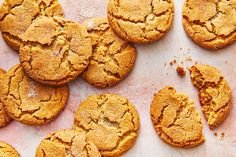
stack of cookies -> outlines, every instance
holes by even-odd
[[[98,88],[112,87],[127,77],[135,65],[137,53],[132,43],[150,43],[161,39],[172,26],[174,15],[174,5],[173,0],[136,0],[124,1],[108,0],[108,18],[93,18],[85,20],[83,24],[64,18],[62,8],[57,0],[5,0],[0,9],[0,28],[4,39],[9,46],[19,53],[20,64],[14,66],[7,72],[0,68],[0,128],[10,123],[12,119],[27,125],[42,125],[50,122],[58,116],[65,107],[69,94],[68,83],[80,76],[90,84]],[[36,152],[36,157],[43,157],[72,156],[77,157],[82,156],[93,157],[108,156],[106,157],[119,156],[130,149],[135,142],[138,135],[139,125],[139,116],[134,106],[124,97],[114,94],[100,94],[89,97],[80,104],[75,116],[74,125],[71,129],[57,131],[47,136],[40,144]],[[205,139],[202,133],[202,121],[199,112],[195,109],[193,101],[189,99],[187,95],[177,93],[174,88],[167,86],[155,95],[151,107],[151,119],[158,134],[164,141],[173,146],[187,148],[194,147],[203,143]],[[183,25],[186,32],[193,41],[203,47],[213,49],[221,48],[235,41],[235,17],[225,30],[220,27],[226,23],[228,18],[235,16],[235,0],[218,2],[203,0],[186,0],[183,10]],[[190,69],[193,85],[198,87],[200,102],[210,128],[213,129],[222,123],[226,118],[230,110],[232,93],[227,82],[216,68],[206,65],[195,65]],[[9,156],[16,157],[20,156],[14,148],[4,143],[0,143],[0,156]]]

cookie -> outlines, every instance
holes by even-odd
[[[33,79],[38,82],[48,85],[52,85],[57,86],[65,84],[73,80],[88,66],[90,58],[92,54],[92,49],[91,40],[87,32],[86,28],[78,23],[63,18],[57,17],[52,18],[44,17],[40,17],[34,21],[25,33],[23,40],[25,41],[24,45],[20,49],[20,60],[23,68],[26,73]]]
[[[197,64],[199,65],[195,65],[190,68],[191,75],[191,79],[194,86],[198,88],[199,94],[200,103],[203,111],[207,120],[208,126],[209,124],[210,129],[213,129],[222,123],[226,118],[230,110],[232,103],[231,101],[232,97],[232,92],[229,85],[222,75],[219,70],[214,67],[207,65]]]
[[[16,148],[14,148],[8,144],[4,142],[0,142],[0,156],[3,157],[20,157],[19,153],[14,149]]]
[[[118,0],[120,1],[112,0],[108,0],[108,16],[109,22],[113,30],[122,38],[131,42],[138,43],[147,43],[155,41],[161,39],[165,35],[172,25],[173,21],[174,13],[174,7],[173,0],[164,0],[166,1],[158,0]]]
[[[90,141],[86,138],[85,134],[74,130],[62,130],[53,133],[46,137],[40,144],[37,149],[35,157],[101,157],[101,156],[96,146]]]
[[[139,117],[137,112],[132,104],[125,98],[121,96],[113,94],[102,94],[98,95],[94,95],[89,97],[84,101],[80,105],[75,115],[75,119],[73,128],[77,130],[81,131],[85,133],[87,138],[92,141],[96,145],[102,156],[106,157],[113,156],[118,156],[129,150],[135,142],[138,135],[139,125]]]
[[[120,82],[122,80],[132,71],[134,64],[136,60],[136,49],[129,42],[125,41],[116,35],[111,28],[106,18],[94,18],[87,20],[84,24],[87,28],[89,34],[92,41],[93,51],[89,64],[86,70],[82,73],[82,77],[89,83],[93,86],[103,88],[113,86]]]
[[[29,125],[41,125],[47,123],[51,121],[63,110],[68,98],[68,87],[66,86],[57,87],[45,86],[38,83],[29,78],[24,72],[20,65],[15,65],[17,66],[12,67],[6,75],[4,82],[0,87],[2,90],[0,94],[3,95],[2,101],[6,110],[11,118],[22,123]]]
[[[11,121],[11,119],[8,115],[3,106],[3,103],[1,101],[2,96],[0,94],[0,128],[3,127],[4,127],[10,123]],[[4,79],[5,75],[6,72],[2,69],[0,67],[0,85],[1,83]],[[0,90],[2,90],[1,87]]]
[[[20,47],[23,43],[22,38],[24,34],[34,20],[41,16],[46,16],[50,17],[55,16],[63,16],[63,12],[61,7],[57,0],[5,0],[2,5],[0,9],[0,27],[4,39],[9,46],[15,50],[18,51]]]
[[[156,94],[155,94],[152,102],[150,111],[153,124],[158,135],[168,144],[176,147],[189,148],[197,146],[203,143],[205,139],[202,133],[202,127],[203,127],[200,115],[200,113],[195,109],[193,101],[189,99],[187,95],[178,93],[176,91],[173,87],[169,87],[167,86]]]
[[[186,0],[183,9],[183,26],[187,34],[195,43],[204,48],[211,49],[219,49],[224,47],[232,43],[236,40],[236,0],[223,0],[219,1],[215,0]]]

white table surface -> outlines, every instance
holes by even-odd
[[[20,153],[22,157],[33,157],[38,144],[48,134],[59,129],[70,128],[73,122],[73,115],[77,108],[80,102],[88,96],[95,93],[118,93],[128,98],[136,107],[140,116],[141,127],[139,136],[136,143],[132,149],[122,156],[127,157],[197,157],[201,156],[208,157],[236,157],[236,107],[233,108],[224,124],[213,131],[209,131],[205,118],[203,118],[204,126],[203,133],[206,138],[206,142],[200,146],[192,149],[182,149],[172,147],[163,142],[155,132],[150,119],[149,109],[154,93],[167,85],[174,86],[178,92],[185,92],[194,100],[197,108],[201,111],[199,101],[197,97],[197,90],[192,86],[188,72],[185,78],[181,79],[177,76],[175,69],[177,65],[170,66],[169,62],[175,59],[179,65],[183,60],[183,66],[186,68],[192,65],[196,62],[208,64],[215,66],[220,69],[230,84],[233,91],[234,100],[236,95],[236,43],[224,49],[217,51],[204,50],[193,43],[186,35],[182,27],[181,16],[182,7],[184,0],[175,0],[175,17],[173,26],[169,33],[161,40],[152,44],[144,45],[136,45],[138,52],[138,56],[136,64],[133,71],[128,78],[123,81],[118,85],[112,88],[102,90],[94,88],[79,78],[70,84],[70,97],[67,106],[60,116],[54,121],[44,126],[34,127],[24,125],[17,122],[13,122],[7,127],[0,129],[0,140],[12,144]],[[77,21],[81,22],[86,18],[98,16],[106,16],[106,0],[60,0],[65,12],[65,17]],[[0,36],[0,67],[6,70],[19,62],[17,53],[11,50]],[[220,134],[224,131],[225,135],[222,140]],[[214,131],[218,133],[218,138],[213,135]],[[192,58],[192,61],[186,61],[189,56]],[[235,99],[232,103],[235,104]]]

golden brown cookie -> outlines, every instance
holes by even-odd
[[[125,41],[117,36],[113,31],[108,23],[107,18],[94,18],[87,20],[84,24],[87,28],[89,34],[92,41],[93,53],[88,66],[86,70],[82,73],[82,77],[93,86],[103,88],[112,86],[116,84],[122,80],[132,71],[134,64],[136,60],[136,49],[129,42]]]
[[[208,125],[209,125],[210,129],[213,129],[222,123],[226,118],[230,110],[232,102],[231,103],[232,96],[232,92],[229,85],[222,75],[219,70],[214,67],[207,65],[202,65],[198,64],[191,67],[190,69],[192,82],[194,86],[198,88],[199,92],[199,97],[202,108],[203,111],[206,117]]]
[[[218,49],[226,46],[230,44],[236,40],[236,0],[220,0],[222,1],[214,0],[186,0],[183,9],[183,25],[185,30],[187,34],[194,42],[202,47],[210,49]]]
[[[118,0],[120,1],[114,0],[108,0],[108,16],[109,22],[113,30],[122,38],[131,42],[140,43],[146,43],[155,41],[161,39],[165,35],[172,25],[174,14],[174,7],[173,0]]]
[[[135,142],[138,135],[139,125],[139,117],[137,112],[132,104],[125,98],[121,96],[113,94],[102,94],[98,95],[94,95],[89,97],[84,101],[80,105],[75,115],[75,119],[73,128],[81,131],[86,133],[86,137],[93,142],[98,148],[102,156],[106,157],[113,156],[118,156],[127,151],[132,147]]]
[[[4,142],[0,142],[0,156],[3,157],[20,157],[19,153],[14,149],[16,148],[14,148],[8,144]]]
[[[22,67],[19,65],[12,67],[6,75],[5,80],[4,78],[4,83],[0,85],[2,90],[0,94],[3,95],[2,101],[7,112],[10,117],[17,121],[30,125],[41,125],[47,123],[51,121],[63,110],[68,98],[68,87],[66,86],[57,87],[45,86],[38,83],[32,80],[24,73]]]
[[[3,127],[4,127],[10,123],[11,121],[11,119],[8,115],[3,106],[3,103],[1,101],[2,96],[0,94],[0,128]],[[4,79],[6,72],[2,69],[0,67],[0,85]],[[0,88],[1,91],[3,89],[1,88]]]
[[[46,137],[40,144],[37,149],[35,157],[101,157],[101,156],[97,148],[92,142],[87,139],[84,133],[73,130],[62,130],[53,133]]]
[[[46,16],[50,17],[55,16],[63,16],[63,12],[61,7],[57,0],[5,0],[2,5],[0,9],[0,28],[2,32],[3,37],[7,44],[12,48],[18,51],[23,42],[22,39],[23,35],[34,20],[41,16]]]
[[[154,96],[154,100],[152,102],[150,111],[151,113],[151,118],[154,126],[159,136],[167,143],[171,145],[176,147],[189,148],[197,146],[203,143],[206,140],[202,134],[202,123],[201,118],[199,112],[195,109],[193,101],[189,99],[187,95],[178,93],[176,91],[173,87],[166,87],[160,91]]]
[[[34,21],[24,34],[23,40],[25,41],[24,45],[20,48],[20,60],[23,68],[26,73],[33,79],[38,82],[49,85],[56,85],[56,86],[65,84],[71,81],[77,77],[87,66],[89,64],[89,60],[92,54],[92,49],[91,40],[87,32],[86,28],[78,23],[63,18],[57,17],[52,18],[44,17],[40,17]]]

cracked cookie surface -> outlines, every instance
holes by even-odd
[[[202,108],[203,111],[207,120],[208,126],[209,124],[210,129],[213,129],[222,123],[226,118],[231,108],[232,102],[231,103],[232,96],[232,92],[229,85],[222,75],[219,70],[214,67],[207,65],[202,65],[198,64],[200,65],[195,65],[190,68],[192,82],[194,86],[198,88],[199,92],[199,97]]]
[[[113,86],[125,78],[131,71],[133,67],[136,60],[136,50],[129,42],[125,41],[116,35],[114,31],[111,28],[106,18],[91,18],[93,19],[86,20],[84,24],[86,27],[92,41],[93,53],[88,66],[86,70],[82,73],[82,77],[88,82],[94,86],[102,88]]]
[[[46,86],[40,84],[36,82],[31,79],[24,73],[22,67],[19,65],[15,65],[17,66],[12,67],[6,75],[5,80],[4,78],[3,84],[0,85],[2,90],[0,94],[3,96],[2,102],[9,116],[13,119],[22,123],[29,125],[41,125],[47,123],[51,121],[63,110],[65,105],[67,101],[69,91],[67,86],[56,87]]]
[[[36,19],[32,25],[28,29],[25,33],[23,40],[25,41],[24,45],[20,49],[20,59],[22,66],[24,70],[30,77],[36,81],[44,84],[57,86],[65,84],[75,79],[79,74],[83,72],[89,63],[89,60],[92,54],[92,49],[91,40],[87,32],[86,28],[78,23],[58,17],[49,18],[47,17],[41,17]]]
[[[19,153],[14,149],[16,148],[14,148],[8,144],[4,142],[1,142],[0,140],[0,156],[3,157],[20,157]]]
[[[121,37],[126,40],[137,43],[146,43],[155,41],[161,39],[165,35],[172,25],[174,14],[174,7],[173,0],[108,0],[108,16],[109,22],[113,30]]]
[[[5,0],[2,5],[0,9],[0,27],[4,39],[10,47],[17,51],[18,51],[20,47],[23,43],[22,39],[24,34],[33,21],[40,16],[45,16],[49,17],[56,16],[63,16],[63,12],[61,7],[57,0]]]
[[[12,119],[9,117],[3,106],[3,102],[2,104],[1,99],[2,96],[0,94],[0,128],[3,127],[4,127],[10,123]],[[0,83],[3,81],[6,73],[3,69],[0,68]],[[0,90],[2,90],[1,87]]]
[[[153,124],[159,136],[167,143],[171,145],[176,147],[189,148],[197,146],[203,143],[206,140],[202,134],[202,123],[201,118],[199,112],[195,109],[193,101],[189,99],[187,95],[178,93],[176,91],[173,87],[166,87],[154,95],[154,99],[152,102],[150,111]]]
[[[40,144],[37,149],[35,157],[101,157],[101,156],[97,148],[94,143],[93,143],[87,139],[84,133],[73,130],[62,130],[53,133],[47,136]]]
[[[125,98],[118,95],[112,94],[103,94],[99,95],[94,95],[89,97],[84,101],[80,105],[75,115],[75,119],[73,128],[81,131],[86,133],[86,137],[93,142],[98,148],[102,156],[118,156],[127,151],[132,147],[135,142],[138,135],[139,123],[139,117],[137,112],[132,104]]]
[[[189,37],[196,43],[202,47],[212,49],[218,49],[226,46],[230,44],[236,40],[236,0],[186,0],[183,9],[183,25],[186,32]]]

